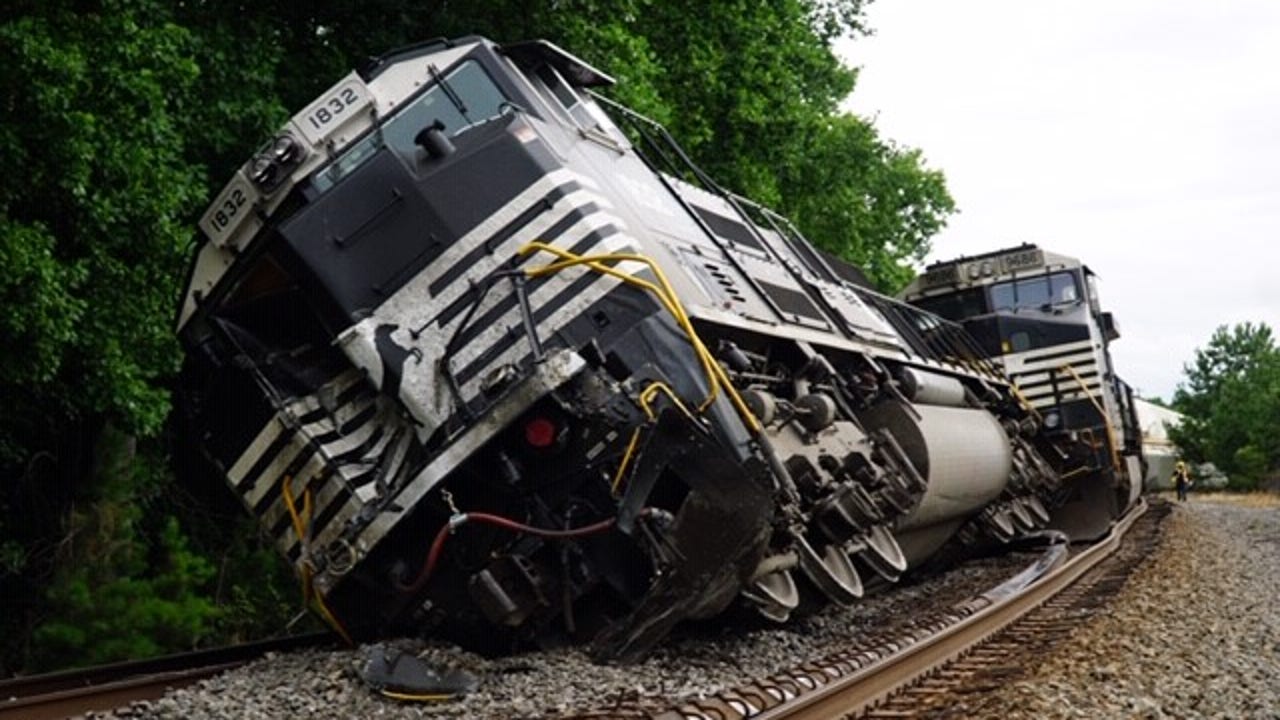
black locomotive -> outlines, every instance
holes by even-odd
[[[865,578],[889,583],[945,546],[1006,541],[1049,524],[1051,508],[1088,469],[1071,466],[1070,437],[1048,438],[1037,415],[961,326],[873,291],[857,269],[812,247],[784,217],[722,189],[695,168],[660,126],[593,93],[613,80],[546,41],[506,45],[470,37],[394,51],[341,80],[298,114],[237,172],[200,222],[206,239],[196,254],[177,327],[186,350],[183,401],[203,449],[301,577],[318,611],[341,632],[363,635],[407,627],[496,651],[531,642],[589,642],[600,659],[637,659],[683,620],[713,616],[736,603],[783,622],[805,594],[844,605],[858,601]]]

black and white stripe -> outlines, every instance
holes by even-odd
[[[299,562],[302,543],[296,538],[282,495],[282,478],[288,474],[296,498],[309,490],[314,500],[311,545],[322,549],[338,538],[348,520],[379,495],[379,479],[388,484],[400,473],[415,444],[415,434],[390,398],[380,395],[368,378],[375,368],[358,367],[334,377],[317,392],[291,400],[259,432],[228,471],[229,482],[291,560]],[[424,354],[401,386],[402,398],[417,375],[434,372],[434,360],[465,317],[473,283],[503,268],[552,261],[548,255],[518,258],[515,252],[528,241],[542,241],[581,255],[630,251],[636,246],[606,200],[594,191],[592,182],[564,169],[546,174],[455,243],[376,310],[369,324],[390,324],[402,329],[424,328],[418,339],[399,336],[395,340]],[[459,344],[453,366],[467,384],[463,394],[474,394],[483,371],[495,363],[517,360],[528,352],[525,342],[510,343],[511,328],[524,328],[510,288],[496,288],[477,309]],[[530,282],[528,288],[539,334],[548,337],[621,282],[585,268],[573,268]],[[631,274],[644,268],[640,263],[621,263],[617,269]],[[422,397],[423,406],[449,398]],[[429,381],[418,388],[438,386]],[[381,532],[367,540],[375,543]]]
[[[1091,339],[1028,352],[1006,355],[1003,359],[1008,374],[1031,405],[1037,409],[1053,406],[1059,402],[1067,402],[1101,396],[1103,387],[1099,359],[1100,350]],[[1064,368],[1069,366],[1083,382],[1084,387]]]
[[[552,256],[519,257],[518,250],[528,242],[539,241],[583,255],[632,251],[638,246],[626,233],[625,223],[612,212],[612,204],[598,193],[594,181],[561,168],[542,176],[429,264],[368,317],[345,333],[342,346],[352,361],[378,378],[381,371],[370,347],[377,327],[395,327],[391,337],[398,346],[410,349],[416,359],[401,378],[398,395],[417,422],[420,438],[431,433],[458,410],[437,369],[445,348],[457,334],[449,364],[455,372],[464,371],[470,383],[463,388],[463,397],[473,397],[479,390],[477,376],[494,363],[515,361],[530,350],[512,285],[504,280],[496,282],[474,308],[477,288],[501,271],[553,261]],[[533,280],[526,286],[540,337],[548,338],[621,281],[582,267]],[[644,265],[626,262],[617,267],[623,273],[637,273]],[[472,319],[458,332],[469,311]],[[579,282],[584,275],[593,276],[590,282]]]
[[[413,436],[391,402],[375,393],[358,371],[350,370],[331,379],[315,393],[289,401],[263,428],[227,472],[228,480],[245,505],[257,516],[282,553],[296,563],[300,558],[302,542],[297,538],[282,495],[283,477],[289,476],[299,512],[305,492],[311,491],[313,503],[310,536],[318,548],[335,538],[346,518],[377,496],[377,478],[394,479],[410,449]]]

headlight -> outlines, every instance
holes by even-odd
[[[250,162],[248,173],[250,179],[264,194],[272,192],[281,185],[295,167],[300,164],[306,155],[306,148],[289,133],[283,133],[275,138],[258,152]]]

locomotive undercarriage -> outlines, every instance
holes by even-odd
[[[406,507],[394,491],[417,469],[406,462],[396,477],[383,477],[378,497],[335,539],[300,548],[298,560],[314,573],[334,613],[360,634],[393,628],[433,632],[494,653],[524,644],[595,641],[598,657],[625,660],[639,657],[681,620],[716,615],[736,599],[769,619],[784,621],[801,603],[802,594],[847,606],[862,596],[864,580],[890,584],[954,536],[962,544],[1006,539],[1047,522],[1040,500],[1053,488],[1055,474],[1021,436],[1022,424],[997,421],[959,381],[916,369],[890,369],[870,357],[821,350],[793,340],[748,338],[706,323],[698,329],[760,427],[752,433],[724,393],[699,411],[709,383],[688,360],[689,343],[675,323],[629,288],[621,288],[590,312],[591,328],[567,327],[550,340],[541,360],[495,370],[466,413],[491,429],[487,437],[418,504]],[[339,561],[375,514],[398,516],[394,530],[357,563]],[[539,386],[534,380],[539,367],[558,365],[559,380]],[[462,418],[441,433],[464,438],[467,421]],[[614,317],[625,331],[600,332],[604,317]],[[433,439],[438,456],[459,440]],[[448,551],[433,552],[431,537],[445,537]],[[418,463],[433,464],[427,448]]]
[[[329,366],[330,381],[317,389],[283,384],[280,362],[299,350],[253,351],[245,329],[226,331],[238,352],[222,371],[250,373],[295,425],[351,433],[351,421],[368,410],[347,409],[338,398],[369,394],[381,441],[363,455],[332,453],[284,469],[297,478],[294,495],[314,486],[325,501],[325,478],[376,488],[360,513],[335,535],[298,542],[288,554],[314,578],[333,614],[359,635],[398,629],[428,631],[492,653],[530,644],[594,641],[599,658],[637,659],[681,620],[714,616],[736,600],[773,620],[784,621],[807,596],[848,606],[864,593],[864,580],[890,584],[955,535],[963,543],[999,541],[1046,523],[1041,504],[1056,475],[1021,436],[1017,421],[998,422],[959,381],[916,369],[891,369],[869,357],[817,349],[801,341],[746,336],[703,322],[698,330],[760,428],[750,431],[724,390],[708,405],[709,381],[689,359],[690,343],[677,324],[633,288],[619,288],[545,344],[541,358],[494,370],[459,419],[392,462],[400,443],[412,446],[409,420],[353,373]],[[416,505],[401,497],[406,480],[454,448],[465,457]],[[377,517],[394,517],[393,531],[357,558],[358,538]],[[287,505],[279,502],[266,511],[267,525],[288,530]],[[373,483],[350,469],[382,468]],[[484,429],[487,440],[464,448],[469,434]],[[323,450],[332,438],[318,434],[307,441]]]

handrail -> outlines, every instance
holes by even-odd
[[[1104,408],[1081,377],[1070,364],[1065,364],[1058,370],[1064,370],[1078,383],[1086,396],[1098,411],[1103,421],[1109,442],[1113,466],[1118,476],[1122,471],[1114,430],[1109,417]]]

